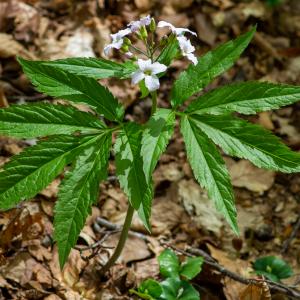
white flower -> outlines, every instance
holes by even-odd
[[[107,45],[104,49],[105,56],[106,55],[108,55],[111,49],[120,49],[122,46],[123,45],[123,41],[124,37],[131,33],[131,31],[128,27],[127,29],[121,30],[114,34],[112,34],[110,35],[112,39],[112,43]]]
[[[177,35],[175,36],[180,36],[184,34],[186,32],[188,32],[192,34],[193,35],[197,36],[198,35],[194,32],[186,28],[177,28],[170,23],[164,21],[160,21],[157,26],[157,27],[161,28],[163,27],[167,27],[175,34]]]
[[[131,75],[133,85],[134,84],[136,84],[142,80],[145,79],[145,84],[148,89],[150,92],[154,91],[158,89],[160,85],[158,77],[155,75],[166,71],[167,67],[167,66],[157,62],[152,63],[150,59],[146,60],[140,59],[138,59],[137,64],[138,62],[139,69]]]
[[[186,57],[195,65],[199,62],[198,61],[196,57],[193,53],[195,50],[195,48],[187,38],[183,36],[179,36],[178,38],[177,36],[178,43],[179,41],[179,46],[181,50],[182,55]]]
[[[128,25],[130,28],[131,32],[135,32],[139,30],[142,26],[147,26],[151,23],[151,19],[150,15],[149,15],[145,17],[140,19],[139,21],[133,21],[128,24]]]

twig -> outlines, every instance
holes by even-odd
[[[293,239],[295,238],[297,234],[300,229],[300,213],[299,215],[295,225],[294,226],[291,234],[288,239],[284,241],[283,246],[281,252],[282,253],[286,253]]]
[[[184,255],[192,257],[195,256],[203,256],[205,263],[221,273],[222,275],[230,278],[241,283],[246,285],[253,284],[260,284],[261,280],[250,278],[251,279],[245,278],[238,274],[227,269],[221,265],[211,256],[206,252],[200,249],[190,247],[184,251],[173,246],[166,242],[166,241],[162,239],[158,242],[163,246],[171,248],[175,251]],[[268,280],[264,280],[268,285],[271,291],[281,293],[285,295],[296,299],[300,299],[300,292],[293,287],[287,286],[286,285]],[[116,230],[122,227],[106,220],[98,217],[96,221],[99,225],[103,226],[110,230]],[[131,235],[137,237],[146,241],[150,241],[147,235],[134,231],[130,230],[129,233]]]

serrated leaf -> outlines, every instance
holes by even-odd
[[[177,256],[173,251],[169,249],[166,249],[159,255],[158,260],[160,268],[160,274],[164,277],[178,277],[179,273],[179,260]]]
[[[172,61],[176,56],[179,48],[177,39],[176,39],[174,35],[171,41],[167,43],[167,45],[161,52],[158,58],[157,59],[158,62],[167,66],[169,66]]]
[[[257,125],[252,124],[244,120],[230,116],[191,115],[191,116],[198,126],[202,130],[218,145],[228,154],[236,157],[248,159],[255,165],[262,168],[289,173],[300,171],[300,154],[292,151],[277,138],[268,131]]]
[[[141,149],[142,127],[134,122],[124,124],[116,140],[114,150],[115,148],[116,158],[117,175],[121,186],[124,190],[129,199],[130,204],[137,210],[139,209],[141,202],[145,195],[147,188],[147,184],[143,169],[143,161],[141,155]]]
[[[25,73],[40,92],[42,92],[54,97],[64,99],[75,102],[83,103],[88,105],[101,115],[103,115],[108,119],[112,121],[118,121],[122,120],[124,112],[123,108],[109,90],[101,85],[94,79],[66,72],[53,67],[49,66],[37,61],[29,61],[19,58],[19,61],[22,66]]]
[[[156,113],[150,119],[146,125],[143,133],[141,153],[143,158],[143,167],[146,178],[147,184],[147,190],[140,207],[138,211],[140,217],[144,224],[146,228],[150,231],[150,223],[149,219],[151,214],[152,201],[153,197],[153,191],[152,174],[159,159],[161,155],[165,150],[170,139],[173,133],[175,122],[175,113],[168,109],[158,109]]]
[[[189,280],[193,279],[193,278],[201,272],[201,268],[204,261],[202,257],[189,257],[181,264],[180,269],[180,275],[184,277]]]
[[[174,84],[171,93],[171,100],[172,106],[177,106],[183,103],[188,98],[197,92],[201,91],[206,86],[216,77],[223,73],[230,68],[249,44],[255,32],[255,26],[250,31],[242,35],[235,39],[221,45],[215,49],[207,53],[198,59],[198,65],[190,65],[186,71],[182,72]]]
[[[233,112],[238,112],[244,114],[255,114],[255,113],[279,108],[296,102],[300,100],[300,87],[280,84],[276,84],[265,82],[250,82],[238,83],[225,86],[214,90],[198,98],[191,103],[187,110],[188,113],[197,114],[221,114]]]
[[[154,115],[150,118],[146,125],[143,133],[142,144],[142,156],[144,160],[144,169],[146,176],[148,182],[151,178],[152,174],[161,155],[165,150],[173,133],[174,129],[175,121],[175,112],[168,109],[158,109]]]
[[[227,221],[231,226],[234,232],[238,234],[237,215],[234,200],[234,196],[229,174],[224,162],[219,152],[215,146],[210,140],[204,132],[200,130],[188,116],[183,116],[181,120],[181,132],[182,132],[189,162],[193,170],[195,177],[201,186],[206,188],[209,196],[215,203],[216,207],[224,216]]]
[[[45,103],[34,103],[36,104],[18,105],[13,105],[4,109],[0,109],[0,134],[10,136],[21,138],[35,138],[49,135],[66,134],[70,134],[76,131],[80,131],[84,133],[95,132],[105,128],[105,124],[91,114],[84,112],[82,112],[71,106],[60,105],[56,105]]]
[[[95,137],[91,136],[81,137],[65,135],[61,135],[59,136],[51,136],[48,140],[42,141],[35,145],[26,149],[19,154],[14,156],[11,161],[4,165],[3,169],[0,173],[0,209],[9,209],[19,202],[35,196],[40,191],[46,187],[58,174],[62,172],[63,168],[69,163],[84,149],[94,142]]]
[[[62,59],[51,61],[39,61],[39,63],[57,68],[71,73],[77,75],[89,77],[95,79],[100,79],[112,77],[125,78],[135,71],[136,67],[132,64],[122,64],[109,60],[97,58],[86,58],[72,58]]]
[[[85,223],[87,217],[91,212],[91,206],[98,199],[99,187],[100,181],[105,179],[107,175],[108,160],[110,152],[111,142],[112,137],[110,132],[99,136],[90,147],[86,149],[77,157],[72,170],[67,173],[60,186],[58,197],[55,207],[54,226],[55,230],[54,237],[58,244],[59,262],[62,269],[68,257],[72,247],[76,244],[79,235]]]

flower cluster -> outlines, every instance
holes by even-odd
[[[167,70],[167,66],[156,61],[159,55],[154,59],[155,52],[161,47],[165,47],[168,45],[163,45],[163,40],[170,42],[170,39],[164,39],[157,45],[155,44],[153,36],[156,29],[166,27],[170,29],[172,35],[177,39],[181,55],[187,58],[195,65],[199,62],[194,54],[195,48],[191,43],[191,41],[184,35],[187,33],[197,36],[196,33],[186,28],[177,28],[168,22],[160,21],[157,26],[153,18],[149,15],[137,21],[133,21],[128,24],[126,29],[121,30],[115,34],[111,34],[112,42],[105,47],[104,50],[105,55],[108,55],[112,49],[117,49],[122,51],[128,57],[137,61],[138,70],[133,72],[131,76],[133,85],[143,80],[145,81],[145,85],[150,92],[157,90],[160,86],[158,77],[157,75],[166,71]],[[146,52],[132,45],[132,43],[127,36],[134,33],[137,35],[137,38],[143,41],[146,48]],[[147,57],[147,59],[138,58],[130,51],[134,51]],[[152,39],[148,41],[148,32],[145,26],[148,26],[152,35]]]

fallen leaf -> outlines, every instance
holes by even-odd
[[[270,171],[257,168],[253,164],[246,160],[241,160],[237,162],[231,159],[226,158],[225,160],[230,173],[231,178],[233,186],[246,188],[251,191],[260,193],[261,194],[270,189],[274,182],[275,176],[275,172]]]
[[[210,231],[214,233],[218,236],[222,235],[221,234],[221,229],[223,226],[223,218],[220,213],[218,213],[215,207],[213,202],[208,197],[206,191],[201,188],[194,180],[181,180],[178,185],[178,192],[181,203],[182,202],[185,209],[192,219],[201,229]]]

